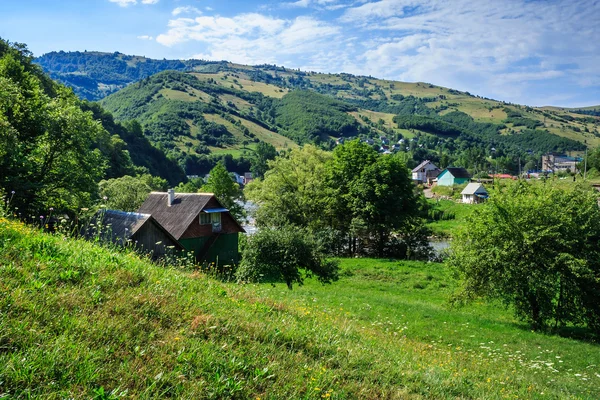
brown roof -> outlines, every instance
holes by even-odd
[[[164,192],[151,192],[138,211],[140,213],[150,214],[174,237],[179,240],[186,230],[214,195],[211,193],[176,193],[174,201],[172,205],[168,207],[168,194]]]

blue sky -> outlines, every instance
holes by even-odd
[[[0,0],[0,38],[26,43],[36,56],[55,50],[85,50],[116,51],[155,58],[195,58],[232,61],[247,64],[267,63],[320,72],[344,72],[412,82],[423,81],[501,100],[530,105],[584,106],[600,104],[600,0],[301,0],[295,1],[247,0]]]

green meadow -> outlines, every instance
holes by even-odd
[[[513,318],[511,312],[495,304],[477,303],[461,308],[451,308],[448,300],[459,285],[444,264],[370,259],[341,259],[341,280],[327,286],[310,279],[290,292],[283,284],[246,285],[224,282],[188,266],[154,264],[132,252],[44,233],[19,223],[0,218],[0,398],[25,399],[94,398],[98,399],[141,398],[339,399],[354,398],[442,399],[475,398],[596,399],[600,390],[600,352],[597,344],[580,332],[565,332],[578,339],[533,332]]]

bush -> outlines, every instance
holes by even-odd
[[[600,212],[595,191],[579,187],[569,190],[563,190],[547,184],[534,186],[520,182],[509,186],[501,192],[497,192],[485,205],[472,215],[465,228],[453,242],[452,253],[449,264],[457,270],[464,280],[464,290],[459,298],[463,300],[484,297],[500,300],[508,306],[513,306],[518,317],[530,323],[536,329],[547,327],[552,323],[556,327],[568,324],[585,325],[600,334]]]
[[[242,256],[242,261],[236,275],[239,281],[248,282],[285,282],[290,290],[295,282],[301,286],[305,278],[314,275],[323,283],[330,283],[338,279],[338,265],[336,261],[325,260],[321,247],[308,231],[292,226],[286,226],[278,229],[265,228],[260,230],[255,234],[249,237]]]

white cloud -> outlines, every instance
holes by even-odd
[[[182,6],[176,8],[172,11],[172,15],[175,16],[182,14],[202,14],[202,11],[195,7],[191,6]]]
[[[576,93],[576,88],[597,88],[600,94],[600,33],[595,16],[600,15],[600,3],[596,0],[551,0],[547,1],[511,0],[499,1],[445,0],[301,0],[284,3],[296,17],[286,18],[256,13],[223,16],[191,15],[181,7],[176,8],[166,30],[155,39],[165,46],[176,46],[199,58],[252,64],[267,63],[324,72],[345,72],[408,81],[423,81],[515,102],[534,102],[544,97],[538,93],[547,82],[546,97],[550,97],[552,91]],[[326,10],[346,7],[338,20],[326,21],[310,13],[313,9]]]
[[[600,61],[600,35],[592,15],[600,15],[600,3],[593,0],[585,0],[575,3],[565,0],[542,2],[527,2],[520,0],[508,0],[503,2],[458,0],[448,2],[441,0],[383,0],[367,3],[346,10],[339,21],[348,26],[359,27],[372,39],[368,45],[363,46],[364,52],[358,56],[363,63],[363,69],[374,75],[411,81],[425,81],[513,101],[522,100],[527,97],[535,81],[555,81],[560,78],[566,85],[598,85],[600,78],[597,66]],[[573,64],[584,74],[572,74],[563,64]]]
[[[130,5],[135,5],[137,4],[137,0],[109,0],[109,2],[115,3],[122,7],[126,7]],[[159,0],[141,0],[142,5],[143,4],[155,4],[159,2]]]
[[[138,38],[136,39],[145,40],[153,40],[153,37],[148,35],[141,35],[136,37]]]
[[[130,5],[133,5],[137,3],[137,0],[109,0],[110,2],[115,3],[122,7],[126,7]]]
[[[321,9],[330,10],[334,10],[347,7],[349,6],[346,4],[338,4],[340,0],[299,0],[292,2],[285,2],[281,4],[285,8],[300,8],[315,7]]]

